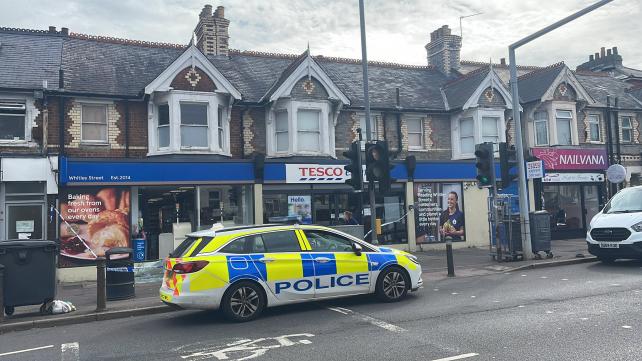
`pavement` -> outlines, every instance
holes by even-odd
[[[15,312],[12,316],[5,316],[4,320],[0,320],[0,334],[8,332],[73,324],[169,312],[174,311],[174,309],[160,302],[158,295],[162,273],[160,262],[150,263],[143,269],[137,269],[136,280],[136,297],[128,300],[107,302],[107,310],[96,312],[96,284],[91,282],[77,283],[58,283],[56,299],[71,302],[77,308],[74,312],[56,315],[40,315],[38,306],[16,307]],[[455,278],[461,278],[516,271],[589,262],[594,262],[596,258],[588,254],[585,241],[581,239],[551,241],[553,258],[537,260],[538,259],[509,262],[498,262],[494,260],[488,248],[471,248],[457,249],[453,251]],[[415,252],[422,266],[424,282],[431,283],[449,278],[447,272],[445,244],[444,250],[438,251]]]

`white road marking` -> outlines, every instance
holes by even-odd
[[[590,318],[580,318],[580,320],[584,320],[582,321],[587,320]]]
[[[539,278],[543,279],[547,279],[549,277],[545,276],[542,276]]]
[[[313,342],[306,338],[314,337],[314,334],[305,333],[297,334],[284,335],[275,337],[261,338],[255,340],[245,339],[226,344],[223,348],[215,347],[208,347],[199,351],[186,355],[181,356],[182,359],[205,360],[215,357],[219,360],[246,360],[255,358],[266,354],[269,350],[282,347],[294,346],[298,344],[310,345]]]
[[[458,295],[458,293],[456,292],[454,292],[450,294],[454,295]]]
[[[526,306],[523,305],[519,305],[518,308],[523,308]]]
[[[21,350],[4,353],[0,354],[0,357],[5,356],[11,355],[28,352],[45,349],[52,348],[55,346],[53,345],[46,345],[48,346],[44,346],[35,348]]]
[[[628,325],[623,325],[622,328],[629,329],[631,329],[633,327]]]
[[[620,286],[620,284],[614,283],[612,284],[610,284],[610,286],[614,286],[615,287]]]
[[[550,311],[546,311],[546,314],[551,314],[554,312]]]
[[[560,280],[564,281],[568,281],[568,279],[564,278]]]
[[[377,319],[351,310],[339,307],[326,307],[330,310],[354,317],[362,320],[376,326],[387,330],[393,332],[397,333],[406,332],[407,330],[398,326],[388,323],[382,320]]]
[[[477,356],[480,354],[474,353],[466,353],[468,354],[464,354],[450,357],[432,360],[433,361],[451,361],[458,360]]]
[[[527,277],[527,275],[526,274],[522,274],[521,277]]]
[[[469,296],[472,298],[476,298],[476,296],[472,295],[473,296]]]
[[[438,291],[440,290],[436,288],[434,289],[432,290],[434,291]]]
[[[79,345],[78,341],[73,343],[61,344],[61,361],[76,361],[80,360],[79,353]]]

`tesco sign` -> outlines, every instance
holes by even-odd
[[[349,172],[344,171],[344,165],[331,165],[309,164],[286,164],[286,183],[344,183],[349,176]]]

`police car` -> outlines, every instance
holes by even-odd
[[[159,297],[163,302],[183,308],[208,309],[221,309],[225,316],[234,321],[247,321],[257,318],[266,306],[271,306],[363,294],[374,293],[386,303],[402,300],[409,291],[415,291],[422,286],[421,269],[416,257],[408,253],[390,248],[373,246],[357,238],[327,227],[302,225],[271,225],[225,228],[216,224],[212,229],[189,234],[165,261],[165,274]]]

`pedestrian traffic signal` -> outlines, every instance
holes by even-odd
[[[343,167],[345,171],[350,173],[350,178],[345,180],[345,183],[351,186],[356,190],[362,190],[363,186],[363,175],[361,157],[360,141],[356,141],[351,143],[349,151],[343,152],[344,156],[349,159],[350,163]]]
[[[367,143],[365,148],[366,158],[366,175],[369,182],[378,182],[379,186],[379,193],[386,193],[390,191],[392,183],[394,180],[391,176],[391,171],[392,167],[390,163],[390,157],[388,149],[388,145],[386,141],[378,141],[375,143]]]
[[[476,144],[474,153],[477,159],[476,163],[478,187],[491,187],[495,185],[494,162],[494,144],[487,141],[486,143]]]
[[[502,189],[507,188],[514,180],[519,177],[515,174],[511,174],[510,170],[518,165],[517,156],[514,144],[510,146],[506,143],[499,143],[500,162],[501,174],[501,185]]]

